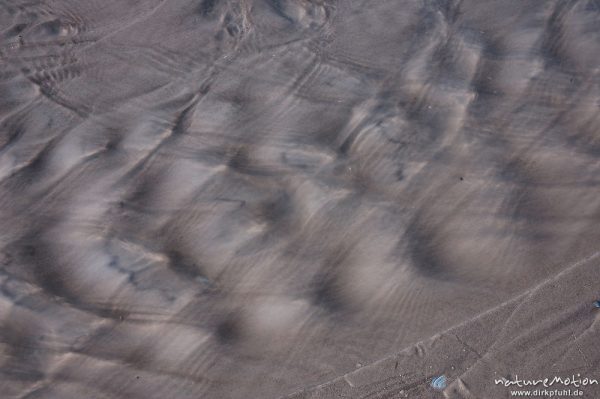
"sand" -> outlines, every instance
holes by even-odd
[[[208,0],[45,0],[34,2],[0,0],[0,390],[2,398],[254,399],[275,398],[506,398],[515,389],[494,381],[579,376],[600,381],[600,347],[597,343],[600,291],[600,112],[600,4],[594,1]],[[600,397],[599,385],[580,387],[586,398]]]

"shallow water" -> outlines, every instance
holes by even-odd
[[[595,252],[600,234],[600,119],[599,115],[600,5],[594,1],[391,1],[321,0],[0,1],[0,384],[7,398],[275,398],[331,381],[513,300]],[[419,357],[428,356],[436,348],[422,348]],[[588,368],[598,358],[588,353]],[[586,281],[598,284],[597,273]]]

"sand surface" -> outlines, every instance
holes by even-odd
[[[506,398],[512,390],[493,381],[577,376],[600,379],[599,310],[600,288],[600,5],[599,1],[209,0],[0,0],[0,398],[112,399],[443,398]],[[599,385],[580,388],[587,398],[600,398]],[[446,387],[431,387],[433,378],[446,377]]]

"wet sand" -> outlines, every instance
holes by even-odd
[[[575,375],[599,379],[600,349],[597,344],[600,291],[600,112],[600,4],[594,1],[186,0],[54,0],[33,2],[0,0],[0,389],[6,398],[218,398],[504,398],[511,390],[494,383],[495,378],[539,379]],[[598,385],[581,388],[587,397],[600,396]],[[432,388],[432,378],[445,375],[447,387]]]

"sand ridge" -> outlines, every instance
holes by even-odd
[[[245,0],[23,1],[0,2],[0,290],[0,385],[7,398],[124,398],[276,398],[294,395],[381,397],[388,395],[501,397],[508,392],[493,385],[494,372],[517,374],[523,366],[536,378],[557,371],[594,374],[598,357],[594,350],[595,259],[575,263],[597,252],[598,228],[599,9],[594,1],[473,1]],[[433,391],[429,380],[445,372],[450,390]]]

